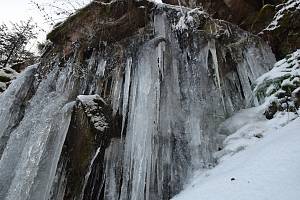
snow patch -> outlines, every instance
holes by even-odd
[[[199,16],[203,16],[204,18],[208,18],[209,16],[206,12],[198,8],[183,12],[183,9],[181,13],[182,15],[179,19],[176,25],[173,26],[174,29],[178,31],[182,31],[187,30],[195,25],[196,21],[199,20]]]
[[[106,130],[108,128],[108,124],[105,117],[101,111],[101,106],[99,105],[99,101],[105,105],[106,105],[105,101],[98,95],[97,94],[95,95],[79,95],[77,98],[82,104],[84,107],[85,112],[90,119],[91,123],[93,124],[96,129],[102,132]]]

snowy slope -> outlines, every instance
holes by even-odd
[[[222,157],[219,165],[212,169],[205,172],[199,172],[185,190],[173,199],[175,200],[195,200],[199,199],[204,200],[300,200],[300,118],[296,118],[297,116],[291,113],[278,113],[274,119],[270,120],[264,120],[257,118],[257,121],[254,120],[255,113],[259,114],[261,112],[259,107],[243,111],[234,117],[236,118],[245,119],[249,116],[248,123],[243,125],[232,135],[225,140],[225,149],[221,151],[227,155]]]

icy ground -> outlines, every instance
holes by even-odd
[[[300,119],[295,113],[277,113],[275,117],[271,120],[266,120],[260,117],[262,114],[263,106],[261,106],[242,111],[227,121],[223,124],[229,132],[234,131],[235,133],[227,138],[224,143],[225,147],[216,154],[220,162],[215,168],[205,171],[199,171],[182,192],[172,200],[277,200],[300,200]]]

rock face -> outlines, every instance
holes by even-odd
[[[184,6],[193,8],[201,6],[206,10],[214,17],[220,19],[226,20],[240,25],[243,24],[243,21],[246,21],[255,16],[257,12],[261,9],[263,5],[270,4],[274,5],[279,3],[282,1],[270,0],[254,0],[250,1],[244,0],[179,0],[181,1],[175,0],[163,0],[163,2],[170,4],[176,5],[180,4]],[[243,26],[246,27],[246,24]]]
[[[181,190],[186,180],[196,169],[209,167],[215,164],[212,154],[217,150],[222,138],[217,135],[216,130],[219,124],[236,111],[254,104],[251,97],[251,83],[270,68],[276,60],[270,49],[261,39],[227,22],[213,19],[202,10],[165,5],[156,5],[147,1],[131,2],[118,2],[104,3],[94,2],[57,27],[49,36],[53,43],[44,54],[39,65],[22,75],[33,80],[24,86],[24,80],[19,77],[0,98],[0,102],[23,101],[26,105],[11,104],[4,106],[0,105],[0,124],[5,133],[5,141],[0,143],[3,152],[0,163],[0,197],[7,200],[36,199],[40,200],[53,199],[97,199],[148,200],[169,199]],[[20,88],[26,89],[33,88],[29,95],[25,92],[21,96],[17,95]],[[13,109],[22,110],[16,120],[9,111]],[[9,125],[3,124],[8,117],[13,118]]]
[[[260,36],[271,45],[272,49],[275,54],[277,59],[283,59],[286,55],[291,53],[300,48],[299,35],[299,26],[300,0],[289,0],[285,1],[277,0],[254,0],[250,1],[242,0],[182,0],[163,0],[163,2],[176,5],[182,4],[181,5],[193,8],[201,6],[211,15],[215,18],[229,21],[240,26],[242,28]]]
[[[288,54],[292,53],[300,48],[300,24],[299,20],[300,16],[300,0],[289,0],[284,3],[280,4],[276,6],[273,18],[266,28],[264,28],[260,34],[267,40],[268,40],[271,45],[274,52],[277,58],[282,59]]]

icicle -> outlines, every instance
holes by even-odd
[[[56,200],[56,199],[59,200],[64,199],[65,194],[66,190],[67,180],[67,173],[66,166],[64,162],[63,162],[58,166],[56,175],[53,182],[53,186],[51,192],[50,191],[51,199]]]
[[[194,165],[191,167],[196,168],[201,166],[200,160],[201,156],[201,152],[200,145],[204,143],[204,141],[201,141],[202,134],[203,134],[200,126],[200,122],[198,117],[196,116],[189,116],[186,122],[185,126],[185,130],[190,134],[191,138],[190,142],[191,148],[191,157],[193,161],[192,164]],[[196,113],[191,113],[191,115],[194,115]]]
[[[158,54],[158,58],[156,59],[158,59],[157,63],[158,61],[158,66],[160,74],[163,80],[164,76],[164,54],[166,46],[165,47],[165,42],[160,42],[157,47]]]
[[[123,144],[122,140],[118,139],[112,139],[109,146],[105,151],[105,166],[106,164],[105,171],[105,176],[106,174],[105,180],[105,184],[104,199],[106,200],[119,199],[119,190],[121,186],[122,182],[121,183],[122,171],[122,160],[123,152],[122,154],[123,148]]]
[[[60,88],[63,83],[60,78],[57,81],[58,70],[53,70],[49,75],[47,79],[40,84],[38,89],[25,112],[25,114],[19,126],[12,132],[2,156],[0,163],[0,181],[2,189],[0,196],[5,197],[6,200],[18,200],[30,198],[43,200],[47,198],[51,188],[61,150],[71,117],[71,109],[74,104],[68,105],[64,95],[53,90],[54,87]],[[39,176],[39,180],[35,182],[36,176]],[[64,74],[63,70],[61,73]]]
[[[156,105],[156,96],[159,95],[159,81],[158,70],[156,67],[156,61],[155,57],[149,57],[149,55],[155,55],[152,48],[148,50],[146,46],[139,59],[136,73],[134,76],[132,88],[132,103],[129,111],[130,113],[128,121],[127,131],[125,144],[124,173],[123,182],[130,184],[129,188],[126,184],[122,185],[122,190],[120,199],[124,199],[139,200],[144,198],[145,192],[147,193],[145,183],[147,177],[151,172],[152,140],[153,136],[157,134],[157,123],[155,124],[157,114]],[[127,189],[131,188],[131,190]]]
[[[88,171],[85,176],[84,181],[84,182],[80,196],[80,198],[78,199],[83,200],[84,194],[84,192],[86,188],[86,186],[88,182],[92,169],[94,162],[101,150],[101,146],[99,147],[98,147],[92,159],[88,168]]]
[[[166,21],[167,21],[165,12],[164,13],[160,15],[156,15],[154,19],[155,29],[155,33],[156,31],[157,38],[161,38],[156,41],[159,43],[155,44],[155,48],[157,49],[157,64],[161,78],[163,79],[164,77],[164,56],[166,48],[166,41],[167,35],[166,28],[167,30]]]
[[[121,137],[122,139],[123,135],[124,129],[127,116],[128,109],[129,97],[130,88],[131,76],[132,58],[128,58],[126,67],[125,68],[125,80],[123,90],[123,98],[122,115],[122,122]]]
[[[113,115],[114,117],[116,114],[119,110],[120,104],[121,92],[123,81],[122,71],[121,67],[119,68],[118,68],[114,75],[113,91],[112,96]]]
[[[9,88],[2,94],[0,96],[0,126],[1,124],[0,133],[1,142],[0,145],[0,157],[1,155],[1,149],[5,147],[5,142],[2,144],[2,136],[10,137],[8,135],[13,127],[18,123],[21,113],[21,106],[24,102],[27,95],[32,85],[37,67],[37,65],[34,65],[27,68],[24,72],[19,75],[17,79],[13,81]]]
[[[98,62],[98,68],[97,66],[96,76],[100,77],[100,78],[104,77],[106,66],[106,62],[107,64],[106,60],[100,59]]]
[[[219,68],[217,56],[215,44],[215,41],[213,40],[211,41],[210,41],[208,45],[209,45],[209,51],[211,52],[213,61],[214,64],[213,64],[215,76],[214,78],[216,79],[217,86],[219,90],[220,95],[222,102],[224,111],[226,111],[226,107],[222,91],[221,84],[221,78],[219,72]]]

